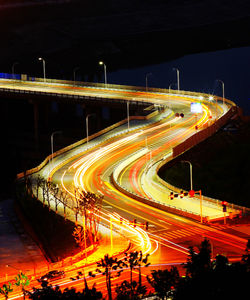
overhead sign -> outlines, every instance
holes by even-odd
[[[201,103],[197,102],[192,102],[191,105],[191,113],[202,113],[203,110],[202,105]]]

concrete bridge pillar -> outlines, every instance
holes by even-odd
[[[39,133],[38,128],[39,128],[38,124],[39,120],[39,115],[38,102],[32,101],[31,101],[33,105],[33,111],[34,127],[34,136],[36,148],[38,148],[39,142]]]

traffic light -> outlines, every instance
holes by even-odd
[[[184,193],[182,189],[180,193],[180,198],[183,198],[184,197]]]
[[[145,224],[145,229],[147,232],[148,228],[148,221],[146,221]]]
[[[124,223],[123,222],[123,218],[121,216],[120,218],[120,224]]]
[[[136,227],[136,219],[134,219],[133,222],[133,226]]]
[[[226,212],[227,210],[227,202],[226,201],[222,201],[223,212]]]
[[[194,190],[190,190],[189,193],[189,194],[190,197],[194,197],[195,193],[195,191]]]
[[[174,193],[172,191],[170,194],[170,198],[172,201],[174,197]]]

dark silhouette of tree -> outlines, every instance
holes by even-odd
[[[115,277],[119,277],[121,273],[123,270],[123,265],[122,261],[117,259],[118,258],[110,257],[107,253],[101,260],[101,262],[97,262],[97,266],[96,273],[100,273],[103,275],[105,275],[106,280],[106,284],[108,295],[109,300],[112,300],[112,294],[111,287],[112,289],[111,279]],[[91,272],[89,272],[89,274],[90,276],[95,277],[95,274]]]
[[[62,299],[81,300],[95,300],[102,299],[102,294],[101,292],[96,290],[95,286],[94,284],[92,288],[85,287],[82,292],[78,292],[73,288],[69,289],[67,288],[63,291],[57,286],[54,287],[50,285],[46,282],[45,284],[44,282],[41,288],[33,288],[33,291],[28,293],[29,298],[35,300],[53,300]]]
[[[117,294],[116,300],[121,300],[134,299],[132,300],[142,299],[146,294],[147,290],[146,286],[142,285],[139,286],[139,283],[135,281],[132,282],[132,287],[131,287],[131,283],[128,281],[126,280],[121,283],[121,284],[116,286],[115,291]],[[131,289],[133,290],[133,295],[131,295]]]
[[[189,247],[189,255],[187,261],[187,263],[183,266],[186,270],[186,275],[192,277],[198,276],[202,273],[210,270],[211,264],[211,246],[209,241],[205,238],[202,242],[200,247],[199,248],[199,253],[195,252],[193,247]]]
[[[201,300],[218,300],[225,299],[229,300],[234,299],[247,299],[249,292],[250,273],[247,254],[248,256],[249,242],[247,245],[246,254],[243,255],[241,262],[229,263],[227,257],[218,254],[213,262],[209,262],[210,252],[210,246],[208,241],[204,240],[201,245],[199,253],[195,253],[191,247],[190,250],[190,254],[187,261],[186,268],[186,276],[180,279],[173,293],[173,300],[180,300],[184,299]]]
[[[178,270],[174,265],[169,271],[168,269],[162,270],[155,270],[151,271],[151,276],[147,276],[147,279],[150,284],[154,289],[158,297],[162,299],[169,298],[171,295],[173,290],[177,285],[179,281],[180,277]]]
[[[7,284],[3,284],[1,288],[0,289],[0,294],[4,295],[5,299],[8,299],[9,293],[13,291],[12,286],[12,285],[9,281]]]
[[[148,263],[148,258],[149,254],[147,254],[144,258],[142,252],[143,251],[133,251],[135,252],[125,253],[125,257],[123,261],[123,267],[126,267],[130,269],[130,284],[129,282],[130,288],[130,296],[133,297],[139,293],[141,292],[144,293],[146,288],[142,287],[141,280],[141,269],[142,265],[146,266],[146,267],[151,263]],[[139,277],[138,286],[135,280],[135,282],[134,283],[133,278],[133,270],[138,267],[139,273]],[[128,283],[124,282],[123,286],[121,286],[122,290],[126,291],[127,286],[128,288]],[[116,290],[119,291],[119,288]]]

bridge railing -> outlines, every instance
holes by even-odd
[[[201,130],[173,148],[173,159],[181,155],[188,150],[204,140],[211,136],[230,120],[230,119],[236,112],[236,107],[232,106],[220,119],[216,120],[213,124],[206,128]],[[177,193],[181,193],[179,192],[184,189],[182,189],[174,186],[170,184],[164,180],[160,178],[158,174],[160,169],[167,163],[167,160],[163,160],[158,166],[156,172],[157,170],[157,180],[163,185]],[[245,207],[233,204],[234,203],[228,203],[228,208],[232,210],[236,210],[241,211],[243,215],[250,214],[250,208]],[[203,199],[214,204],[217,204],[218,206],[222,206],[222,200],[214,199],[203,195]]]
[[[160,88],[147,87],[123,85],[115,84],[109,84],[89,82],[75,81],[68,80],[54,79],[46,78],[45,81],[47,83],[51,83],[65,85],[69,85],[74,86],[95,88],[125,90],[129,91],[133,91],[145,93],[158,93],[162,94],[180,96],[184,96],[192,98],[199,98],[201,102],[205,101],[209,101],[211,95],[215,101],[223,101],[230,106],[236,106],[234,102],[228,99],[224,98],[218,96],[200,92],[182,91]],[[20,74],[0,73],[0,78],[4,79],[28,81],[33,82],[39,82],[44,83],[44,78],[35,77],[24,74]]]

